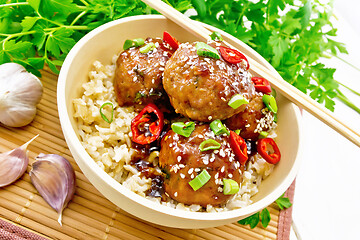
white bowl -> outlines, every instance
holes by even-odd
[[[259,192],[252,197],[253,203],[246,207],[237,210],[215,213],[189,212],[173,209],[148,200],[127,189],[103,171],[87,153],[79,140],[77,125],[73,116],[74,111],[72,102],[74,98],[80,97],[82,84],[88,81],[88,74],[94,61],[98,60],[104,64],[110,64],[113,55],[120,52],[123,44],[126,39],[153,37],[161,37],[164,30],[169,32],[181,42],[197,40],[195,36],[187,32],[177,25],[161,16],[148,15],[130,17],[114,21],[103,25],[92,31],[82,38],[72,49],[66,58],[60,72],[58,81],[57,98],[59,115],[62,128],[68,146],[74,158],[82,171],[92,184],[108,199],[127,212],[150,222],[166,226],[181,228],[201,228],[218,226],[234,222],[250,215],[268,206],[286,191],[293,181],[299,168],[300,140],[300,127],[299,120],[300,116],[298,108],[282,96],[277,97],[279,110],[278,123],[278,135],[277,142],[282,154],[282,158],[270,176],[263,181],[259,188]],[[209,30],[221,32],[224,39],[247,55],[251,57],[270,69],[275,71],[259,54],[237,39],[211,26],[205,25]]]

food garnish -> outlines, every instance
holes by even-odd
[[[230,130],[230,145],[235,154],[236,159],[240,162],[240,164],[244,165],[248,159],[247,150],[247,146],[245,140],[240,136],[233,131]]]
[[[223,41],[223,39],[220,33],[216,31],[214,31],[210,36],[212,40],[217,41],[221,41],[219,42]]]
[[[143,46],[139,49],[140,53],[146,54],[147,53],[155,49],[156,47],[154,43],[152,42],[149,43],[144,46]]]
[[[1,65],[0,66],[0,122],[11,127],[21,127],[30,123],[36,117],[36,106],[40,101],[43,91],[42,83],[36,76],[26,71],[24,67],[16,63],[6,63]]]
[[[267,208],[265,208],[260,212],[258,212],[244,219],[238,221],[239,224],[243,225],[247,225],[249,224],[251,229],[255,228],[261,220],[261,222],[263,227],[266,228],[268,225],[271,219],[271,216]],[[289,199],[290,198],[284,197],[284,194],[281,196],[275,201],[281,210],[288,208],[292,206],[292,204]]]
[[[251,79],[254,84],[255,88],[257,91],[262,92],[266,94],[270,94],[272,91],[270,83],[265,78],[257,77],[252,77]]]
[[[110,124],[113,120],[114,111],[114,107],[112,103],[111,102],[107,102],[105,103],[101,106],[99,110],[100,112],[101,117],[105,120],[103,121],[105,121]],[[111,106],[111,114],[110,121],[103,112],[103,108],[106,106],[108,106],[106,105]]]
[[[161,132],[163,128],[164,120],[163,114],[152,102],[143,108],[143,109],[131,122],[132,140],[137,143],[142,144],[148,144],[155,141],[159,137]]]
[[[191,121],[187,122],[178,122],[172,123],[171,127],[174,132],[185,137],[189,137],[194,130],[195,128],[195,123]]]
[[[210,150],[215,150],[220,148],[221,146],[221,144],[215,140],[213,139],[208,139],[201,142],[201,144],[199,146],[200,151],[202,152]]]
[[[225,134],[229,135],[230,134],[229,130],[225,127],[221,121],[222,120],[217,119],[210,123],[210,127],[212,131],[213,131],[215,135]]]
[[[132,47],[138,47],[144,45],[144,41],[146,41],[142,38],[139,38],[131,40],[129,39],[125,41],[123,46],[123,50],[126,50]]]
[[[258,152],[268,163],[275,164],[279,162],[281,158],[281,154],[279,149],[277,145],[273,139],[271,138],[263,138],[258,140],[257,149]]]
[[[6,152],[0,154],[0,187],[3,187],[8,185],[12,183],[22,176],[25,172],[27,168],[29,161],[27,148],[28,146],[38,135],[37,135],[26,143],[21,146],[10,151]]]
[[[236,109],[244,104],[248,104],[250,102],[240,94],[237,94],[233,96],[232,97],[228,103],[228,105],[234,109]]]
[[[241,62],[245,62],[246,66],[246,70],[248,70],[250,66],[248,61],[246,57],[242,53],[235,49],[227,48],[229,47],[220,46],[220,51],[221,55],[224,59],[226,61],[232,64],[236,64]]]
[[[235,181],[231,179],[223,179],[223,194],[226,195],[231,195],[236,194],[239,190],[239,184]]]
[[[32,183],[47,203],[54,209],[59,213],[58,221],[61,226],[62,224],[62,212],[72,198],[75,192],[75,173],[70,163],[66,159],[59,155],[55,154],[44,154],[40,153],[35,159],[35,161],[32,165],[32,168],[29,173]]]
[[[210,174],[204,169],[204,170],[192,180],[189,183],[189,185],[194,189],[192,190],[196,191],[206,184],[211,178]]]
[[[171,34],[166,31],[164,31],[163,34],[163,41],[168,44],[169,44],[172,49],[175,50],[179,47],[180,43],[172,36],[171,35]]]
[[[264,94],[262,98],[263,101],[266,106],[271,112],[276,113],[277,113],[278,108],[277,105],[275,98],[271,95]]]
[[[269,133],[265,131],[261,131],[259,134],[259,138],[266,138],[267,137]]]
[[[210,57],[216,59],[220,59],[220,56],[217,50],[214,48],[205,43],[201,42],[197,42],[195,46],[197,51],[197,53],[199,56]]]

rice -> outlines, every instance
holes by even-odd
[[[220,207],[208,205],[205,210],[199,205],[187,205],[171,200],[166,202],[158,198],[147,196],[146,191],[150,189],[152,180],[143,176],[130,162],[135,152],[131,147],[131,121],[136,115],[133,107],[121,107],[117,104],[113,84],[115,69],[115,63],[118,56],[114,56],[112,65],[104,65],[98,61],[93,62],[94,70],[89,72],[89,81],[82,85],[83,90],[81,97],[73,100],[74,110],[74,117],[77,122],[79,136],[83,146],[99,167],[124,186],[147,199],[172,208],[188,211],[196,211],[219,212],[241,208],[247,206],[252,203],[251,197],[258,192],[258,187],[265,178],[273,171],[274,165],[267,163],[258,153],[250,158],[244,172],[239,192],[230,199],[225,206]],[[109,124],[101,117],[100,108],[104,103],[110,103],[114,106],[113,121]],[[154,151],[144,160],[152,162],[159,172],[161,168],[157,167],[159,152]],[[107,116],[111,115],[109,108],[103,107],[102,112]],[[273,128],[270,134],[273,137],[277,136]]]

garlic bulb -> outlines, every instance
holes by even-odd
[[[26,143],[19,147],[8,152],[2,153],[0,155],[0,187],[3,187],[8,185],[12,183],[22,176],[26,170],[29,162],[27,147],[38,135],[37,135]]]
[[[38,78],[32,74],[26,71],[24,67],[16,63],[7,63],[0,65],[0,122],[11,127],[20,127],[29,124],[34,118],[36,114],[36,106],[39,102],[41,98],[43,90],[42,84]]]
[[[74,194],[75,190],[75,173],[70,163],[66,159],[61,156],[54,154],[44,154],[40,153],[35,159],[36,161],[32,164],[32,168],[30,171],[30,177],[33,184],[40,194],[49,205],[59,213],[58,223],[62,225],[61,221],[62,219],[62,212],[72,198]]]

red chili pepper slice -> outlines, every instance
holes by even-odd
[[[163,33],[163,41],[167,43],[175,50],[179,47],[180,43],[172,36],[167,32],[165,30]]]
[[[258,152],[268,163],[275,164],[280,161],[281,156],[280,151],[277,145],[273,139],[271,138],[263,138],[265,139],[260,139],[258,140],[257,149]]]
[[[156,140],[160,135],[163,128],[164,123],[164,119],[163,114],[152,102],[146,106],[142,110],[133,120],[132,118],[131,126],[131,130],[133,135],[132,140],[137,143],[145,145],[150,143]]]
[[[255,86],[255,89],[260,92],[262,92],[266,94],[268,94],[272,92],[271,86],[269,82],[265,78],[257,77],[252,77],[252,79],[251,79]]]
[[[247,146],[245,140],[240,136],[233,131],[230,130],[230,145],[235,154],[236,159],[241,163],[239,164],[245,164],[248,159],[247,150]]]
[[[224,59],[226,61],[232,64],[236,64],[244,61],[246,64],[246,70],[248,70],[250,66],[248,61],[246,57],[240,52],[235,49],[228,48],[226,47],[220,46],[220,51],[221,55]]]

